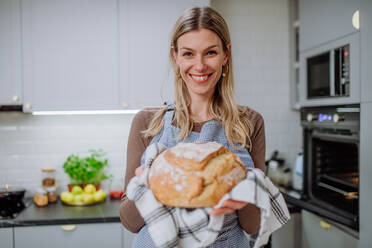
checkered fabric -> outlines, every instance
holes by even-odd
[[[216,239],[223,225],[224,219],[224,215],[212,216],[209,215],[213,208],[200,208],[191,210],[183,208],[176,208],[165,206],[158,202],[149,188],[148,189],[147,180],[149,169],[154,158],[161,152],[167,148],[159,143],[153,143],[146,149],[144,158],[146,167],[144,173],[139,177],[134,177],[129,183],[127,189],[127,195],[129,199],[134,201],[137,208],[144,219],[151,237],[156,247],[164,248],[179,247],[205,247],[213,243]],[[250,241],[250,247],[257,248],[267,243],[270,234],[286,223],[290,218],[288,210],[283,197],[278,190],[260,169],[252,168],[247,168],[247,177],[226,194],[214,208],[221,207],[224,200],[229,199],[248,202],[255,205],[261,209],[261,223],[259,232],[255,240]]]

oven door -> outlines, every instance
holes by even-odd
[[[336,131],[331,129],[325,129],[323,130],[313,130],[308,132],[307,143],[308,141],[307,172],[307,190],[312,202],[338,215],[354,221],[358,221],[359,199],[359,144],[357,135],[349,133],[346,131],[338,131],[340,133],[331,133]]]

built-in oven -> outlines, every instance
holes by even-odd
[[[341,106],[315,107],[301,109],[301,122],[304,134],[304,194],[311,204],[313,204],[332,213],[332,219],[355,229],[359,229],[359,125],[359,105],[345,105]]]
[[[301,52],[300,57],[300,102],[301,106],[321,106],[330,105],[351,104],[360,102],[360,69],[359,65],[360,57],[359,32],[350,35],[334,41]]]

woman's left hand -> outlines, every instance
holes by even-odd
[[[224,201],[223,200],[222,207],[218,208],[212,210],[210,214],[212,216],[224,214],[228,214],[233,212],[244,207],[248,204],[248,202],[238,201],[237,201],[229,199]]]

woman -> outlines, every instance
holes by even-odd
[[[256,167],[264,170],[265,148],[265,139],[263,119],[260,114],[247,107],[237,106],[234,99],[234,85],[232,69],[231,44],[227,25],[223,18],[215,11],[208,7],[187,9],[177,21],[172,36],[170,51],[170,58],[175,74],[175,88],[174,103],[157,109],[145,109],[139,112],[134,118],[129,136],[127,156],[127,166],[125,180],[126,187],[132,176],[141,174],[141,155],[150,143],[161,142],[169,148],[182,141],[187,142],[193,142],[203,134],[208,141],[216,141],[224,145],[244,159],[246,167]],[[212,211],[211,215],[225,214],[223,227],[217,239],[210,247],[248,247],[248,241],[242,230],[250,234],[254,234],[258,232],[260,225],[260,212],[258,208],[245,202],[228,200],[223,203],[223,207]],[[133,202],[127,199],[124,194],[120,208],[120,215],[123,225],[132,232],[139,233],[136,240],[135,247],[154,247],[143,219],[140,215]]]

